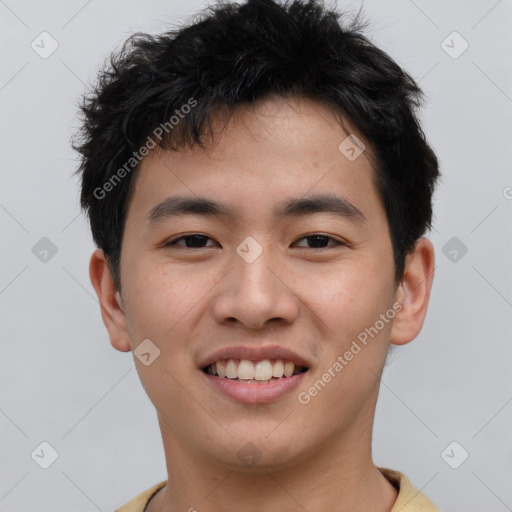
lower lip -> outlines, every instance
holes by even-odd
[[[209,383],[222,393],[242,403],[266,403],[275,401],[296,388],[302,381],[308,371],[289,377],[284,377],[264,383],[256,383],[235,381],[227,378],[223,378],[205,373],[200,370]]]

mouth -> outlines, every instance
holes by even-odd
[[[222,348],[201,360],[198,367],[205,379],[205,383],[215,394],[219,394],[239,403],[256,404],[264,404],[278,401],[290,395],[293,390],[300,386],[312,368],[312,363],[291,349],[281,346],[274,345],[258,346],[241,345]]]
[[[222,379],[227,379],[231,381],[256,384],[262,384],[285,379],[289,379],[299,374],[306,373],[309,369],[307,366],[299,365],[291,361],[282,359],[265,359],[257,361],[253,361],[248,359],[220,359],[202,368],[202,371],[207,374]]]

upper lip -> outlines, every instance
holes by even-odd
[[[253,361],[259,361],[267,359],[279,359],[292,362],[297,366],[304,366],[309,368],[310,364],[307,360],[290,349],[284,347],[272,345],[255,347],[239,345],[240,346],[226,347],[222,348],[207,356],[201,361],[199,367],[204,368],[220,360],[233,359],[243,359]]]

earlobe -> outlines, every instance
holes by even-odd
[[[121,296],[115,287],[103,250],[98,249],[92,254],[89,267],[89,273],[92,284],[97,294],[101,309],[102,318],[108,332],[112,346],[120,351],[126,352],[131,350],[130,339],[126,327],[126,321],[124,304]]]
[[[396,302],[401,303],[402,307],[395,317],[390,336],[390,344],[403,345],[413,340],[420,333],[426,314],[433,280],[434,266],[434,249],[432,243],[426,238],[422,237],[417,242],[414,251],[407,256],[403,278],[397,289],[395,297]]]

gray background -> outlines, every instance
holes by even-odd
[[[202,1],[70,0],[48,1],[0,0],[0,28],[2,64],[0,68],[1,154],[0,226],[2,235],[0,275],[1,379],[0,412],[0,511],[110,511],[166,477],[162,445],[154,409],[139,383],[131,353],[123,354],[112,349],[88,275],[88,262],[94,248],[88,226],[78,208],[78,182],[72,175],[77,161],[68,141],[78,125],[76,103],[109,52],[134,31],[161,32],[209,4]],[[376,464],[400,470],[445,511],[496,512],[512,510],[512,387],[510,365],[512,358],[512,278],[509,265],[512,260],[512,176],[510,170],[512,87],[511,0],[473,1],[364,1],[364,9],[372,24],[367,34],[417,79],[429,98],[422,114],[425,131],[440,160],[443,180],[435,196],[435,224],[430,236],[436,248],[436,271],[431,302],[423,330],[414,342],[398,349],[383,376],[374,433],[374,459]],[[34,40],[39,52],[51,50],[51,40],[40,35],[45,30],[59,43],[56,51],[45,60],[30,46]],[[56,450],[59,456],[47,470],[39,466],[52,461],[49,448],[39,447],[44,440]],[[46,236],[58,250],[41,261],[46,241],[38,242]],[[339,1],[338,5],[353,12],[361,3]],[[465,40],[470,46],[460,56]]]

